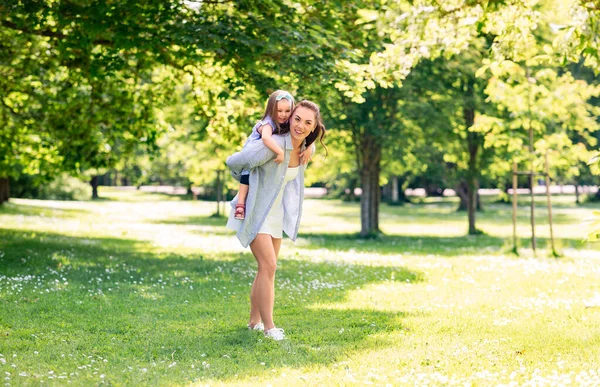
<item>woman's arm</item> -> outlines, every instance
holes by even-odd
[[[230,170],[233,177],[239,181],[242,170],[250,170],[262,165],[276,157],[275,153],[271,150],[261,141],[255,141],[250,143],[239,152],[236,152],[227,159],[226,163]],[[273,135],[272,138],[281,149],[285,149],[285,140],[283,136]]]

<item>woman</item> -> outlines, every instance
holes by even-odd
[[[258,271],[251,289],[251,307],[248,328],[253,329],[263,329],[266,337],[276,340],[283,340],[285,336],[283,330],[275,327],[273,320],[274,290],[274,282],[278,256],[282,239],[282,230],[295,242],[300,222],[304,192],[304,172],[307,166],[299,163],[303,152],[308,146],[314,147],[314,142],[317,138],[322,143],[325,132],[318,105],[310,101],[300,101],[291,114],[289,128],[284,134],[272,136],[285,152],[283,163],[274,163],[276,155],[260,141],[229,157],[227,163],[234,177],[239,180],[242,170],[250,170],[249,191],[246,200],[246,217],[243,221],[234,219],[234,210],[237,203],[237,195],[232,202],[232,208],[227,227],[236,230],[238,238],[245,248],[249,245],[258,265]]]

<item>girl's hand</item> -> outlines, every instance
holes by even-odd
[[[274,160],[275,163],[279,164],[283,162],[284,160],[284,152],[282,151],[280,152],[278,152],[276,158]]]
[[[307,165],[310,160],[312,160],[312,146],[308,146],[304,151],[300,153],[300,158],[301,164],[306,165]]]

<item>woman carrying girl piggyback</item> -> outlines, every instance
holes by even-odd
[[[274,287],[277,262],[284,232],[293,242],[297,237],[302,213],[304,192],[304,176],[307,166],[302,163],[302,154],[314,153],[316,139],[324,147],[323,140],[326,130],[321,117],[318,105],[310,101],[304,100],[298,103],[291,112],[288,125],[283,126],[281,133],[272,136],[278,147],[284,151],[283,162],[275,162],[278,155],[261,141],[255,141],[229,157],[226,162],[235,180],[241,180],[242,171],[250,171],[249,178],[250,183],[246,203],[246,216],[244,220],[234,219],[238,195],[232,200],[230,216],[227,223],[227,227],[237,232],[237,237],[244,248],[249,246],[259,266],[250,291],[250,313],[247,327],[252,330],[262,330],[266,339],[281,340],[286,338],[283,329],[276,327],[273,318],[273,313],[275,294]]]
[[[275,163],[279,164],[284,161],[284,151],[273,139],[272,134],[282,134],[282,125],[287,125],[291,113],[295,106],[295,100],[289,92],[281,90],[277,90],[270,95],[268,99],[266,109],[261,120],[256,123],[244,146],[244,148],[254,141],[262,141],[266,147],[276,154]],[[242,172],[238,193],[238,201],[235,208],[235,219],[242,220],[246,218],[245,204],[249,189],[249,176],[250,172],[246,170]],[[306,164],[312,155],[312,148],[305,150],[302,156],[301,164]]]

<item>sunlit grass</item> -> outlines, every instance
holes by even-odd
[[[571,197],[557,199],[555,234],[563,256],[558,259],[547,257],[546,215],[540,207],[537,230],[541,247],[536,258],[529,247],[529,212],[524,201],[519,212],[520,257],[508,254],[512,241],[511,206],[487,202],[477,221],[485,236],[466,237],[466,213],[456,213],[454,199],[435,199],[399,207],[382,206],[381,219],[382,237],[370,240],[355,239],[360,229],[358,204],[307,199],[299,241],[284,241],[277,277],[276,322],[286,330],[289,340],[277,344],[245,329],[248,309],[248,291],[256,266],[251,256],[224,227],[225,218],[214,218],[215,203],[161,199],[161,195],[119,194],[110,200],[83,202],[12,200],[0,210],[0,372],[6,385],[52,384],[179,385],[195,384],[290,385],[370,384],[385,385],[600,385],[600,247],[581,242],[587,231],[580,222],[595,208],[591,205],[575,207]]]

